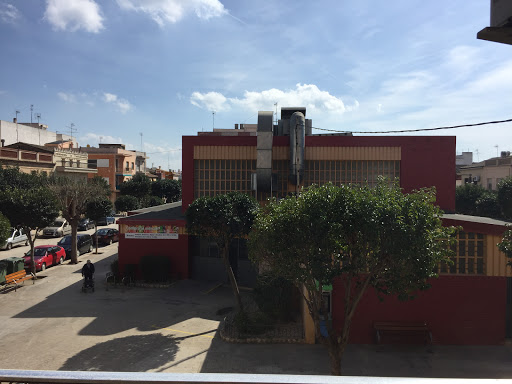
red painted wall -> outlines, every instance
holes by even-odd
[[[179,235],[178,239],[163,239],[159,240],[149,239],[126,239],[124,234],[120,234],[118,257],[121,274],[123,273],[125,264],[139,264],[142,257],[146,255],[163,255],[168,256],[171,261],[171,269],[170,273],[173,278],[184,279],[189,278],[188,243],[188,235]],[[123,219],[120,223],[134,225],[151,225],[155,224],[184,226],[184,221],[141,221]],[[136,278],[143,278],[139,274]]]
[[[503,344],[505,337],[506,301],[506,277],[452,276],[442,276],[431,281],[432,286],[428,291],[420,292],[414,300],[402,303],[394,297],[386,296],[384,302],[379,301],[373,289],[368,290],[359,304],[353,319],[349,342],[354,343],[370,344],[375,342],[375,333],[373,329],[373,323],[377,321],[390,321],[405,322],[426,321],[431,328],[434,344],[483,345],[492,345]],[[338,279],[333,286],[333,324],[338,328],[342,327],[344,287]]]
[[[447,212],[455,212],[455,168],[456,138],[452,136],[398,136],[394,137],[380,136],[367,137],[349,136],[306,136],[306,146],[347,146],[351,147],[372,146],[401,146],[401,171],[400,180],[402,188],[407,192],[424,187],[436,186],[437,191],[437,204]],[[214,136],[182,136],[182,157],[183,175],[182,190],[183,212],[194,199],[193,162],[193,149],[195,145],[209,145],[220,146],[224,145],[241,146],[256,146],[257,140],[256,136],[246,137]],[[281,136],[275,136],[273,140],[273,146],[287,146],[289,142],[289,137]]]

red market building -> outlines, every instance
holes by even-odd
[[[480,218],[469,218],[458,215],[450,216],[455,210],[455,164],[456,142],[453,136],[384,136],[358,137],[347,134],[312,135],[312,121],[305,118],[306,108],[282,108],[279,123],[274,125],[272,112],[259,112],[257,124],[235,125],[235,129],[216,129],[193,136],[184,136],[182,140],[182,203],[180,215],[178,207],[173,207],[166,215],[165,210],[142,213],[119,220],[121,236],[119,251],[120,266],[137,263],[144,254],[153,253],[166,254],[172,261],[174,274],[183,278],[193,278],[215,281],[225,281],[226,274],[215,243],[186,235],[184,213],[189,204],[196,198],[235,191],[245,192],[264,202],[270,196],[283,197],[305,186],[330,182],[337,184],[374,184],[381,175],[391,181],[398,179],[405,193],[424,187],[436,187],[438,204],[448,215],[443,219],[446,225],[462,225],[464,231],[459,235],[455,267],[442,271],[440,278],[432,282],[432,288],[412,302],[399,303],[390,298],[381,304],[370,291],[363,299],[353,326],[351,343],[372,343],[374,333],[372,325],[375,321],[426,321],[432,329],[433,341],[440,344],[500,344],[510,332],[511,275],[504,256],[497,249],[496,244],[506,228],[504,222],[481,222]],[[231,245],[231,264],[241,286],[254,284],[257,272],[248,260],[245,240],[239,240]],[[129,227],[140,226],[167,225],[177,229],[178,239],[133,238],[126,232]],[[336,324],[341,322],[342,309],[337,298],[344,293],[335,281],[332,292],[332,319]],[[310,324],[305,315],[305,334],[307,342],[314,342]]]

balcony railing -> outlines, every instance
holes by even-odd
[[[209,384],[328,384],[405,384],[458,384],[463,381],[459,378],[440,378],[382,377],[348,376],[295,375],[255,374],[200,373],[160,373],[138,372],[111,372],[77,371],[39,371],[17,370],[0,370],[0,382],[19,383],[101,384],[141,384],[145,383],[164,384],[196,384],[200,383]],[[488,384],[490,379],[471,379],[471,384]],[[492,382],[496,384],[504,383],[510,383],[510,379],[493,379]]]

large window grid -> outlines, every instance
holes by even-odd
[[[305,170],[304,185],[307,186],[314,184],[321,185],[330,182],[336,185],[348,184],[365,185],[374,186],[377,182],[378,176],[382,176],[391,181],[400,176],[400,161],[354,160],[333,160],[331,161],[311,160],[305,162]]]
[[[226,193],[233,191],[239,191],[254,196],[254,192],[251,187],[251,174],[256,172],[256,160],[194,160],[194,194],[195,198],[206,196],[213,196]]]
[[[450,266],[446,263],[441,263],[440,268],[440,274],[455,274],[478,275],[484,275],[486,272],[485,258],[486,252],[486,240],[484,235],[480,233],[466,232],[461,231],[457,235],[456,243],[450,248],[456,253],[451,259],[452,262]]]

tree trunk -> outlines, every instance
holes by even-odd
[[[231,285],[235,298],[236,305],[239,312],[243,312],[243,305],[241,299],[237,282],[230,264],[229,259],[229,240],[224,241],[223,252],[223,258],[227,273],[230,280]]]
[[[36,274],[35,262],[34,253],[34,248],[35,240],[37,236],[37,229],[35,230],[34,239],[32,238],[31,233],[31,228],[29,227],[23,227],[23,231],[27,236],[29,242],[30,248],[30,256],[31,264],[30,262],[31,269],[30,267],[31,272],[34,276],[34,279],[37,279]]]
[[[78,262],[77,241],[77,233],[78,219],[74,218],[70,220],[71,230],[72,228],[71,235],[71,263],[73,264],[77,264]]]
[[[328,347],[328,351],[330,359],[331,365],[331,375],[341,376],[341,362],[343,354],[345,347],[335,342],[329,342]]]

